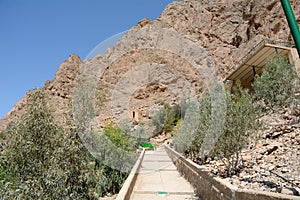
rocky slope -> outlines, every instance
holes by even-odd
[[[62,63],[52,81],[46,81],[44,88],[49,92],[49,103],[60,121],[64,111],[68,107],[75,78],[78,72],[82,74],[87,73],[99,79],[99,86],[107,91],[107,109],[100,114],[99,119],[113,118],[120,115],[127,115],[130,110],[135,109],[146,110],[159,101],[177,102],[181,92],[186,94],[190,91],[182,92],[184,88],[189,88],[193,96],[200,96],[210,84],[209,80],[213,77],[219,80],[224,78],[225,72],[237,62],[250,49],[263,38],[285,41],[293,41],[279,1],[275,0],[201,0],[195,1],[187,0],[182,2],[176,2],[169,4],[159,18],[153,21],[146,19],[141,20],[136,26],[132,27],[115,47],[108,49],[106,53],[84,62],[77,55],[72,55]],[[22,114],[27,99],[25,95],[16,105],[0,122],[0,130],[4,129],[10,121],[13,121]],[[300,22],[300,8],[296,0],[290,0],[299,24]],[[112,103],[118,97],[115,91],[126,91],[118,102]],[[120,101],[126,99],[131,99],[126,101],[130,105],[125,108],[120,105]],[[218,71],[213,71],[214,65]],[[216,78],[218,73],[220,78]]]
[[[226,178],[229,182],[239,188],[282,193],[284,194],[300,196],[300,132],[299,109],[286,109],[278,112],[263,116],[261,120],[265,123],[266,129],[261,132],[259,140],[251,143],[248,148],[242,151],[242,155],[243,167],[238,175],[230,178]],[[224,164],[218,160],[210,161],[205,165],[213,173],[217,175],[221,173],[225,168]]]

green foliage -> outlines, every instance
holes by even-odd
[[[99,89],[91,77],[86,77],[82,76],[77,79],[74,90],[72,102],[74,119],[78,130],[80,131],[82,139],[89,150],[96,159],[94,168],[101,171],[100,176],[99,185],[94,190],[103,194],[114,194],[118,192],[126,178],[136,159],[135,149],[137,142],[113,122],[107,123],[101,131],[94,130],[91,125],[91,121],[98,115],[101,108],[106,101],[105,91]]]
[[[257,135],[253,133],[259,128],[258,115],[259,117],[259,110],[254,102],[253,97],[249,94],[247,90],[238,85],[234,90],[234,93],[226,92],[226,104],[227,110],[225,120],[225,124],[221,134],[209,155],[207,156],[202,154],[201,148],[205,137],[210,137],[208,131],[212,123],[211,108],[211,96],[206,96],[199,101],[199,114],[197,130],[193,136],[192,141],[189,146],[187,146],[183,149],[179,145],[181,140],[176,143],[175,145],[190,158],[195,161],[204,164],[209,157],[216,157],[222,160],[226,167],[226,176],[229,176],[238,172],[238,168],[241,163],[240,151]],[[185,141],[182,145],[186,145]]]
[[[226,92],[226,116],[224,128],[217,142],[214,146],[208,157],[201,155],[201,151],[203,144],[204,138],[208,137],[207,132],[211,125],[212,120],[211,111],[211,101],[210,97],[206,97],[200,100],[199,122],[196,133],[192,138],[191,144],[185,138],[187,134],[178,134],[182,137],[174,138],[173,142],[176,148],[192,159],[200,163],[206,162],[209,157],[217,158],[223,161],[226,167],[226,171],[223,171],[223,175],[228,176],[238,173],[240,165],[242,167],[241,158],[241,150],[248,145],[250,141],[256,140],[258,136],[257,131],[261,126],[259,119],[262,107],[266,110],[270,109],[275,110],[279,108],[294,106],[299,102],[299,95],[297,96],[299,89],[299,79],[293,67],[288,63],[286,59],[280,58],[268,62],[266,69],[262,72],[261,76],[257,76],[253,85],[254,93],[250,94],[247,90],[242,88],[239,84],[233,89],[233,93]],[[177,131],[186,132],[185,128],[180,127]],[[188,123],[195,123],[193,120]],[[212,140],[215,138],[209,139],[207,140]]]
[[[96,147],[95,151],[97,155],[96,156],[96,167],[102,170],[101,177],[101,187],[103,188],[103,192],[113,194],[118,193],[127,177],[136,160],[137,156],[135,153],[136,147],[136,141],[122,130],[116,123],[110,121],[104,125],[101,133],[95,132]]]
[[[155,132],[158,133],[162,132],[164,127],[165,117],[165,113],[164,109],[160,109],[152,119],[152,123],[156,128]]]
[[[1,158],[0,181],[2,198],[5,199],[92,199],[98,195],[92,192],[96,186],[97,179],[95,175],[97,172],[87,164],[93,161],[91,156],[81,142],[75,129],[69,128],[64,130],[55,123],[47,106],[45,92],[41,89],[37,89],[29,96],[25,114],[14,123],[10,127],[6,132],[6,136],[7,144]]]
[[[142,123],[140,123],[135,129],[132,134],[135,139],[136,140],[134,140],[136,144],[135,147],[136,149],[140,147],[142,143],[148,143],[149,141],[149,134],[148,136],[145,128],[145,125]]]
[[[184,120],[180,119],[176,122],[176,124],[173,128],[172,133],[171,131],[171,136],[173,136],[178,132],[183,121]]]
[[[199,119],[197,130],[196,133],[193,138],[192,143],[188,148],[187,153],[187,155],[190,159],[195,160],[199,160],[200,156],[201,158],[200,152],[201,146],[206,135],[208,129],[209,129],[211,117],[211,103],[210,96],[206,96],[200,100],[199,101],[199,116],[200,114]]]
[[[107,194],[117,194],[120,190],[122,186],[129,174],[128,172],[124,172],[117,169],[114,169],[108,166],[104,165],[100,168],[102,168],[101,179],[101,185],[104,190],[104,193]]]
[[[189,102],[189,108],[185,111],[184,120],[180,118],[180,124],[177,124],[176,129],[177,129],[176,132],[173,132],[173,143],[176,150],[181,153],[187,153],[189,147],[190,147],[195,135],[199,120],[198,112],[194,112],[198,110],[198,103],[194,101]],[[174,126],[173,131],[175,130]]]
[[[164,131],[167,132],[172,132],[172,131],[175,126],[177,122],[181,117],[181,110],[179,105],[170,106],[169,104],[165,104],[164,107],[165,112],[165,116]]]
[[[153,117],[152,122],[152,123],[156,128],[156,132],[158,132],[158,133],[162,131],[168,132],[172,132],[173,128],[175,127],[177,122],[181,117],[181,107],[178,105],[170,106],[169,104],[165,103],[162,109],[159,110],[157,114]]]
[[[228,176],[238,173],[238,169],[241,164],[241,150],[248,145],[250,141],[257,138],[256,132],[260,126],[260,123],[258,119],[259,115],[259,110],[257,104],[254,103],[253,97],[249,94],[248,90],[244,89],[239,85],[234,88],[234,94],[227,92],[227,112],[225,126],[223,134],[220,136],[218,141],[215,146],[213,151],[212,156],[216,156],[222,160],[226,166],[227,169],[226,174]]]
[[[116,148],[121,148],[124,150],[129,151],[133,151],[135,150],[134,141],[132,141],[130,136],[123,132],[121,128],[116,124],[112,121],[110,121],[104,126],[103,130],[103,134],[114,144]]]
[[[291,106],[294,102],[295,98],[295,92],[299,86],[299,80],[293,66],[291,66],[285,58],[280,58],[269,61],[267,64],[267,66],[263,71],[261,75],[256,77],[253,86],[256,96],[258,100],[264,103],[263,106],[266,109],[278,110],[278,108],[287,107]]]

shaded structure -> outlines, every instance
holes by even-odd
[[[259,43],[246,55],[233,67],[227,72],[225,80],[226,83],[229,83],[229,85],[234,85],[238,81],[240,81],[242,86],[247,88],[251,88],[251,86],[254,80],[255,75],[261,74],[263,69],[266,65],[268,61],[273,59],[277,57],[287,57],[291,65],[295,66],[298,73],[300,66],[300,62],[298,54],[296,49],[294,45],[286,42],[280,42],[269,40],[263,40]]]

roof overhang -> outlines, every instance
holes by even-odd
[[[265,67],[267,62],[279,56],[282,57],[288,57],[294,46],[288,43],[278,42],[268,40],[264,40],[257,45],[245,56],[233,67],[229,70],[226,76],[226,80],[236,81],[237,80],[241,81],[244,84],[250,84],[253,80],[255,75],[261,73],[263,68]]]

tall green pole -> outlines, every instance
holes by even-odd
[[[294,15],[293,11],[291,7],[290,2],[289,0],[281,0],[281,3],[285,13],[290,29],[295,42],[299,57],[300,57],[300,33],[298,25]]]

